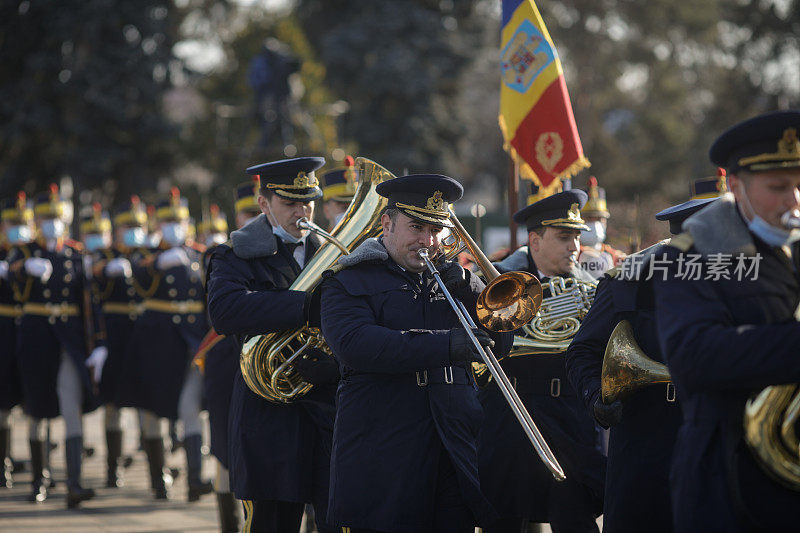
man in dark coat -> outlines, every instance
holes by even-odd
[[[22,393],[15,349],[17,322],[22,314],[22,307],[14,299],[14,295],[8,280],[8,264],[6,260],[11,247],[29,242],[33,237],[33,209],[24,192],[20,192],[18,195],[3,202],[0,214],[2,229],[0,251],[0,338],[3,344],[3,349],[0,353],[0,488],[8,488],[12,487],[11,435],[10,419],[12,407],[22,403]]]
[[[717,139],[710,150],[711,161],[728,169],[729,186],[732,192],[688,219],[683,225],[684,233],[672,239],[661,260],[662,272],[654,276],[658,335],[680,401],[683,419],[673,454],[671,490],[675,531],[687,532],[796,531],[800,518],[800,492],[786,488],[777,480],[779,469],[761,468],[758,459],[770,439],[780,439],[780,414],[778,405],[764,407],[779,416],[778,425],[766,428],[772,435],[759,446],[748,446],[743,428],[746,401],[767,386],[800,382],[797,348],[800,343],[800,326],[794,317],[800,298],[800,250],[797,243],[800,236],[800,143],[796,134],[800,128],[800,111],[786,111],[759,116],[732,127]],[[790,452],[796,468],[797,448]],[[689,260],[700,268],[688,269]]]
[[[566,365],[570,381],[583,400],[589,412],[602,427],[610,428],[610,434],[603,514],[603,530],[607,532],[673,532],[669,494],[669,466],[673,447],[680,421],[680,413],[672,384],[648,387],[633,393],[623,401],[617,400],[606,405],[600,395],[601,373],[605,351],[613,330],[623,319],[630,322],[636,343],[648,357],[660,363],[664,362],[657,339],[652,281],[647,275],[650,259],[661,255],[666,240],[629,257],[600,280],[593,303],[566,353]],[[726,191],[724,172],[719,176],[695,181],[692,185],[692,198],[688,201],[664,210],[656,215],[657,220],[668,220],[673,234],[680,233],[680,224]]]
[[[123,435],[119,409],[124,406],[121,394],[125,379],[125,361],[135,322],[141,312],[142,297],[132,274],[131,263],[135,263],[148,254],[146,248],[146,216],[145,207],[137,196],[133,196],[114,212],[113,225],[114,238],[112,243],[110,222],[106,218],[93,215],[82,223],[81,228],[88,253],[92,260],[92,291],[101,311],[106,337],[107,359],[100,358],[90,361],[92,369],[96,375],[100,397],[105,409],[105,426],[107,450],[107,487],[119,487],[122,483],[120,468],[121,463]],[[129,464],[130,459],[126,457],[122,464]]]
[[[335,272],[323,282],[321,297],[322,332],[340,363],[342,376],[337,395],[337,411],[331,467],[329,520],[347,531],[472,532],[476,523],[487,524],[497,517],[480,488],[477,465],[477,439],[482,415],[469,365],[471,361],[482,360],[444,296],[417,253],[420,248],[427,248],[432,256],[437,252],[443,227],[452,227],[448,203],[460,198],[464,189],[454,179],[435,175],[411,175],[386,181],[377,186],[377,192],[388,199],[387,210],[381,215],[382,239],[368,239],[351,254],[340,259]],[[472,315],[484,283],[453,261],[443,266],[442,278],[454,297],[462,301]],[[483,346],[495,345],[499,357],[510,349],[511,334],[491,334],[477,327],[474,334]]]
[[[104,350],[101,332],[92,309],[84,271],[82,246],[67,236],[66,202],[61,198],[57,186],[52,184],[49,191],[37,195],[34,200],[34,215],[39,234],[34,241],[14,247],[8,257],[9,267],[8,275],[17,300],[24,307],[17,338],[17,358],[22,380],[25,412],[31,417],[31,461],[33,472],[33,489],[30,499],[38,502],[46,499],[49,482],[47,468],[48,444],[45,437],[47,420],[62,415],[66,426],[67,506],[73,508],[94,496],[93,490],[82,487],[80,482],[83,447],[82,415],[99,406],[93,393],[94,387],[86,365],[89,349]]]
[[[159,419],[182,420],[184,431],[183,440],[187,463],[188,490],[187,499],[191,502],[213,490],[210,482],[202,480],[202,430],[200,420],[202,389],[202,377],[190,362],[207,330],[201,262],[203,247],[190,240],[188,230],[189,213],[187,200],[181,197],[177,188],[173,188],[168,198],[158,205],[155,213],[162,238],[160,247],[131,265],[139,288],[143,291],[143,314],[137,318],[126,361],[126,395],[131,405],[142,410],[141,421],[144,447],[150,466],[151,486],[157,499],[166,499],[169,480],[164,474],[164,448]]]
[[[565,472],[566,480],[558,483],[542,463],[497,389],[490,386],[481,391],[481,402],[486,413],[481,435],[481,482],[503,519],[498,525],[485,531],[516,533],[529,522],[549,522],[554,532],[598,531],[595,519],[601,513],[605,472],[605,459],[597,448],[598,436],[594,423],[566,378],[563,351],[556,348],[545,353],[506,358],[501,364]],[[568,190],[537,201],[513,215],[515,222],[526,225],[529,232],[528,246],[518,250],[496,265],[499,272],[526,271],[537,276],[544,285],[544,297],[551,296],[548,282],[555,277],[571,278],[594,285],[594,278],[576,265],[580,231],[586,228],[579,211],[588,199],[582,190]]]
[[[304,157],[250,167],[248,172],[262,176],[258,203],[263,213],[232,234],[230,242],[216,247],[210,260],[207,285],[209,315],[214,329],[221,334],[239,338],[297,329],[307,325],[311,307],[310,293],[289,288],[319,247],[316,237],[296,227],[299,218],[311,218],[315,201],[322,196],[314,171],[324,164],[324,158]],[[238,366],[230,406],[228,454],[231,488],[236,497],[244,501],[246,531],[287,532],[298,531],[305,503],[313,502],[319,531],[332,531],[326,524],[330,445],[333,422],[333,384],[339,379],[335,363],[329,358],[310,365],[320,371],[303,377],[316,384],[307,394],[291,403],[272,403],[248,389]]]

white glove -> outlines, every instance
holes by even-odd
[[[9,266],[7,261],[0,261],[0,279],[4,279],[4,280],[8,278],[8,270]]]
[[[107,347],[103,346],[97,346],[92,352],[89,358],[86,359],[85,364],[92,372],[94,383],[100,383],[103,368],[108,355]]]
[[[158,258],[156,264],[157,268],[161,270],[166,270],[173,267],[181,265],[189,265],[190,262],[187,254],[183,248],[172,248],[161,253]]]
[[[105,268],[105,274],[109,277],[124,277],[128,278],[132,276],[132,268],[129,260],[124,257],[110,259]]]
[[[41,258],[29,258],[25,260],[24,266],[28,275],[35,278],[39,278],[44,284],[48,281],[52,275],[53,269],[51,262],[47,259]]]

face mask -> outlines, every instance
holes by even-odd
[[[41,232],[45,239],[49,240],[56,239],[60,237],[64,234],[65,228],[64,222],[59,219],[48,219],[43,221],[41,225]]]
[[[269,221],[272,226],[273,234],[281,239],[283,242],[293,244],[299,243],[303,238],[298,238],[292,235],[280,225],[277,222],[271,214],[272,213],[268,213],[267,216]]]
[[[792,244],[800,239],[800,229],[795,228],[790,229],[775,227],[756,214],[750,202],[743,183],[741,189],[743,201],[747,204],[748,209],[753,215],[752,219],[748,223],[748,229],[768,245],[777,247]],[[788,225],[794,225],[797,218],[796,213],[790,211],[782,215],[781,220]]]
[[[600,220],[586,224],[589,226],[589,230],[582,230],[580,237],[580,243],[585,246],[592,247],[604,242],[606,237],[605,228]]]
[[[171,223],[163,225],[162,229],[162,237],[165,242],[171,246],[176,246],[184,244],[187,236],[184,227],[179,223]]]
[[[93,252],[100,249],[105,247],[105,241],[103,235],[99,234],[92,234],[84,236],[84,240],[86,251]]]
[[[146,235],[144,229],[139,227],[127,229],[123,234],[123,243],[125,246],[133,248],[143,246],[146,242]]]
[[[15,244],[29,242],[32,238],[32,231],[28,225],[21,225],[19,226],[14,226],[9,228],[7,232],[7,239],[11,244]]]
[[[334,226],[338,224],[341,221],[345,214],[345,212],[344,212],[337,214],[334,219]]]

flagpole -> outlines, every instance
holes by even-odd
[[[509,239],[511,253],[518,248],[517,237],[517,226],[513,219],[513,215],[519,210],[519,167],[513,158],[509,157],[508,190],[509,227],[510,234]]]

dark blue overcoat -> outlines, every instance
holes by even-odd
[[[606,462],[598,448],[598,437],[593,418],[588,415],[581,400],[567,380],[563,353],[512,357],[500,362],[510,380],[515,383],[517,392],[568,476],[566,481],[556,482],[542,462],[496,386],[492,382],[482,390],[480,398],[485,411],[485,421],[481,434],[481,482],[502,517],[523,517],[535,522],[556,522],[571,530],[595,529],[594,516],[601,514]],[[527,271],[539,276],[538,269],[524,246],[496,266],[500,272]],[[594,280],[586,273],[576,269],[572,275],[588,281]]]
[[[184,249],[189,259],[188,264],[174,266],[162,271],[157,267],[158,257],[165,250],[158,250],[133,264],[133,273],[140,288],[145,291],[143,298],[143,312],[136,321],[124,363],[125,378],[121,404],[148,410],[161,417],[177,420],[179,397],[190,362],[207,330],[201,262],[201,250],[194,246],[184,245]]]
[[[21,307],[14,299],[12,288],[7,279],[0,279],[0,409],[8,410],[21,402],[21,384],[17,365],[16,346],[17,327],[16,323],[21,315]],[[7,260],[8,250],[0,247],[0,260]]]
[[[603,521],[603,532],[673,532],[669,491],[669,465],[680,421],[680,411],[672,388],[664,383],[639,390],[624,399],[622,421],[610,429]],[[614,327],[624,319],[631,323],[636,343],[653,360],[664,363],[656,332],[652,282],[642,275],[640,282],[607,276],[600,280],[592,307],[583,321],[566,354],[567,369],[570,381],[583,399],[588,413],[593,416],[592,403],[600,392],[600,379],[605,349]],[[660,244],[626,260],[631,264],[641,264],[640,272],[646,272],[645,258],[663,252]],[[624,264],[619,269],[623,274],[631,270]]]
[[[306,396],[291,404],[273,404],[254,393],[246,386],[237,364],[229,416],[229,453],[231,488],[237,498],[245,500],[271,500],[315,503],[318,522],[326,515],[323,503],[328,490],[330,447],[334,413],[332,387],[314,387]],[[231,242],[217,247],[211,257],[207,284],[209,315],[213,326],[218,333],[240,338],[298,328],[306,324],[304,310],[308,293],[287,289],[302,270],[281,240],[275,238],[265,216],[261,215],[231,234]],[[318,247],[318,241],[310,235],[306,252],[306,262]]]
[[[54,418],[60,415],[56,383],[62,352],[71,357],[80,375],[83,386],[83,412],[88,412],[99,406],[85,361],[87,357],[86,320],[93,322],[90,328],[93,333],[99,329],[96,321],[97,315],[85,310],[91,303],[84,272],[83,254],[76,243],[68,242],[58,249],[51,251],[37,242],[14,247],[9,256],[9,263],[18,265],[10,267],[9,278],[17,299],[23,306],[23,314],[19,325],[16,350],[22,384],[25,412],[35,418]],[[53,268],[50,278],[45,282],[27,275],[24,266],[24,260],[30,257],[48,258]]]
[[[444,451],[455,467],[462,496],[479,524],[488,524],[497,516],[482,492],[478,476],[477,439],[483,417],[476,391],[465,366],[453,366],[453,384],[444,383],[444,368],[449,366],[449,330],[459,324],[450,306],[427,273],[422,277],[404,271],[389,259],[383,246],[372,238],[347,258],[347,267],[323,281],[321,300],[323,334],[339,360],[342,375],[337,394],[337,414],[331,463],[331,486],[328,519],[333,525],[375,529],[383,531],[430,531],[434,508],[438,463]],[[475,276],[464,302],[473,313],[478,295],[484,285]],[[511,343],[511,334],[493,334],[497,356],[507,353]]]
[[[209,420],[210,432],[210,451],[226,469],[230,469],[228,441],[229,414],[234,384],[239,365],[239,359],[241,347],[237,339],[233,336],[226,336],[209,349],[205,356],[204,373],[204,389]]]
[[[667,276],[655,276],[656,316],[660,343],[675,384],[684,418],[675,445],[671,475],[673,515],[676,531],[686,532],[796,531],[800,520],[800,492],[783,488],[760,469],[742,436],[744,406],[747,399],[768,385],[800,382],[798,351],[800,344],[800,326],[794,317],[800,299],[800,281],[798,274],[800,250],[796,244],[792,249],[793,261],[780,249],[768,246],[748,231],[732,196],[722,198],[688,219],[683,226],[685,233],[673,238],[666,250]],[[728,271],[729,279],[715,279],[714,269],[703,271],[701,279],[682,278],[678,257],[699,253],[705,266],[727,256],[733,266]],[[741,281],[735,271],[739,253],[747,259],[761,255],[757,275],[744,271]]]

